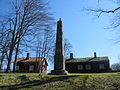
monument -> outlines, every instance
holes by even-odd
[[[56,42],[55,52],[54,59],[54,70],[51,71],[51,74],[56,75],[67,75],[68,73],[65,69],[65,63],[64,50],[64,37],[62,28],[62,24],[61,17],[57,23],[57,29]]]

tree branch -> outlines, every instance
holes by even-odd
[[[96,9],[87,9],[85,10],[90,11],[98,13],[97,17],[98,16],[99,18],[101,14],[104,13],[114,13],[118,11],[119,9],[120,11],[120,7],[118,7],[112,10],[108,10],[98,9],[94,10]]]

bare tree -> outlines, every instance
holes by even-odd
[[[120,63],[114,63],[116,64],[112,64],[111,67],[112,71],[120,71]]]
[[[11,61],[13,57],[13,53],[16,52],[15,54],[14,71],[15,69],[15,65],[18,53],[19,47],[19,46],[21,43],[22,42],[32,41],[37,33],[41,30],[42,30],[42,29],[46,24],[51,23],[51,21],[54,19],[49,15],[51,14],[47,11],[48,7],[47,9],[47,4],[43,2],[43,0],[16,0],[12,2],[12,7],[13,11],[6,16],[4,20],[3,18],[2,21],[4,21],[4,25],[5,29],[4,30],[9,37],[9,47],[6,53],[7,60],[8,62],[6,72],[9,72],[10,71],[10,67]]]
[[[52,61],[51,57],[53,56],[52,52],[53,54],[54,45],[55,37],[55,33],[53,29],[52,29],[50,25],[47,25],[43,31],[42,29],[40,33],[37,34],[39,35],[36,35],[35,43],[34,44],[34,48],[33,46],[32,51],[35,51],[36,52],[36,61],[38,59],[47,58],[47,60],[51,62]],[[39,66],[37,67],[38,69],[39,71]],[[43,57],[41,58],[37,58],[38,57]],[[39,59],[38,61],[40,61]]]
[[[100,8],[95,7],[97,8],[88,8],[84,10],[86,10],[90,12],[96,13],[95,14],[95,16],[99,17],[98,18],[103,14],[113,14],[113,17],[116,19],[112,22],[111,26],[112,24],[113,28],[115,28],[119,27],[120,23],[119,21],[120,19],[120,15],[119,17],[120,11],[120,0],[111,0],[109,1],[114,1],[112,2],[118,5],[118,6],[113,9],[114,8],[110,9]],[[99,4],[100,1],[102,2],[102,0],[98,0],[97,0]],[[109,7],[109,6],[108,5],[108,7]]]
[[[2,70],[3,64],[6,59],[6,53],[8,49],[9,45],[9,33],[8,35],[4,29],[5,29],[5,23],[4,22],[0,22],[0,72]]]
[[[52,61],[54,56],[55,41],[55,32],[48,24],[45,29],[42,31],[41,30],[41,34],[39,34],[38,33],[37,38],[35,42],[37,42],[36,46],[37,44],[35,51],[36,49],[36,51],[38,55],[36,56],[43,57],[47,57],[48,59],[48,60]],[[69,39],[65,39],[64,48],[65,46],[65,57],[68,58],[68,56],[69,56],[71,52],[72,46],[68,40]],[[51,58],[52,56],[52,60]]]
[[[65,39],[64,47],[65,51],[65,58],[69,58],[69,56],[72,50],[70,49],[72,49],[72,45],[71,44],[68,40],[69,39]]]
[[[4,52],[5,51],[1,52],[0,63],[0,73],[2,70],[3,63],[4,57]]]

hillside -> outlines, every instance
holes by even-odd
[[[120,73],[102,73],[86,74],[71,74],[66,76],[54,75],[39,74],[35,74],[31,73],[30,74],[26,73],[25,74],[15,73],[10,73],[8,74],[4,73],[0,73],[0,90],[17,90],[15,89],[23,90],[54,90],[120,90]]]

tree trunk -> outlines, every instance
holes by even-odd
[[[10,72],[10,67],[12,56],[12,55],[14,48],[12,43],[10,50],[8,58],[7,57],[8,61],[7,68],[5,72],[8,73]]]
[[[0,67],[0,73],[2,70],[2,66],[4,58],[4,49],[2,52],[1,62]]]
[[[13,67],[13,72],[15,72],[16,61],[17,59],[19,49],[20,37],[19,38],[16,50],[15,59]]]

